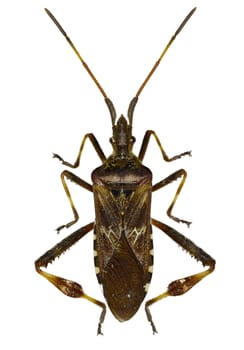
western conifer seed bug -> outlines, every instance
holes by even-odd
[[[187,177],[186,171],[182,168],[155,184],[152,184],[152,172],[142,164],[151,137],[154,137],[164,160],[170,162],[191,154],[190,150],[170,158],[166,153],[156,133],[151,130],[146,131],[138,156],[134,155],[132,150],[135,139],[132,133],[133,112],[142,91],[176,37],[197,9],[193,8],[180,25],[166,46],[129,105],[127,119],[122,114],[117,120],[114,106],[64,30],[49,10],[45,9],[47,13],[67,40],[103,96],[112,120],[112,136],[110,140],[113,151],[109,157],[105,156],[95,136],[90,132],[83,137],[76,161],[72,165],[55,153],[53,157],[58,159],[66,166],[72,168],[78,168],[85,143],[89,139],[102,163],[102,164],[91,173],[92,184],[85,181],[68,170],[64,170],[61,175],[62,183],[74,215],[74,219],[68,223],[59,227],[57,231],[70,227],[78,221],[79,216],[74,204],[66,181],[67,179],[93,193],[95,206],[95,221],[88,224],[72,233],[36,260],[35,265],[36,271],[66,295],[75,298],[83,298],[97,305],[102,309],[99,320],[97,334],[102,334],[102,325],[106,312],[106,304],[86,294],[81,285],[75,282],[49,273],[42,269],[61,255],[90,231],[94,230],[94,255],[96,275],[110,310],[119,321],[126,321],[133,317],[139,308],[147,293],[152,275],[153,259],[152,225],[161,230],[198,261],[208,268],[202,272],[176,280],[170,283],[165,292],[145,302],[146,316],[152,327],[153,333],[157,332],[149,308],[154,303],[169,296],[177,296],[185,293],[215,269],[215,260],[190,240],[174,229],[150,216],[152,192],[156,191],[176,180],[181,179],[174,197],[167,211],[167,215],[176,222],[190,225],[190,222],[180,219],[171,213]]]

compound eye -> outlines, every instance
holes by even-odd
[[[129,141],[130,143],[134,143],[136,140],[137,139],[133,136],[131,136]]]
[[[114,138],[112,136],[109,140],[111,144],[115,144],[116,143]]]

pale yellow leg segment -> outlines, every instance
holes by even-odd
[[[53,157],[59,159],[62,163],[62,164],[71,168],[76,168],[79,166],[81,157],[86,140],[89,139],[93,146],[98,156],[102,162],[105,161],[106,158],[95,136],[91,133],[84,135],[83,139],[81,143],[77,157],[75,162],[73,163],[68,162],[66,161],[61,157],[57,154],[55,154],[54,152]]]
[[[177,173],[181,174],[182,178],[180,183],[178,187],[172,202],[169,207],[167,211],[167,215],[172,219],[177,222],[181,222],[187,224],[188,228],[191,223],[191,222],[184,220],[180,219],[177,217],[171,214],[173,208],[180,193],[185,182],[187,175],[186,171],[183,169],[182,169]]]
[[[181,219],[173,215],[172,216],[172,211],[178,197],[183,187],[187,177],[187,173],[184,169],[180,169],[163,180],[153,185],[152,190],[153,192],[156,191],[169,184],[181,177],[181,181],[178,187],[174,197],[167,211],[167,215],[172,219],[177,222],[180,223],[180,222],[185,224],[189,227],[191,223],[191,222]]]
[[[152,218],[152,224],[161,230],[177,243],[192,256],[197,260],[201,262],[203,266],[209,266],[208,269],[201,272],[184,278],[178,279],[172,282],[168,286],[167,291],[147,301],[145,305],[145,309],[148,321],[150,322],[154,333],[158,333],[152,319],[151,313],[149,307],[153,304],[169,296],[177,296],[182,295],[190,290],[194,286],[204,278],[208,275],[214,271],[215,265],[215,260],[209,255],[199,247],[190,240],[172,228]]]
[[[182,178],[174,197],[167,211],[167,215],[172,219],[177,222],[185,223],[188,227],[191,223],[191,222],[184,220],[180,219],[172,214],[172,210],[181,191],[186,179],[187,175],[186,171],[184,169],[180,169],[166,178],[152,186],[152,191],[158,190],[176,180],[180,177]],[[146,153],[151,136],[155,138],[164,160],[170,162],[178,159],[186,155],[191,156],[191,151],[184,152],[170,158],[165,151],[155,131],[151,130],[147,130],[144,136],[138,157],[139,161],[143,161],[145,154]]]
[[[79,218],[78,212],[76,209],[72,198],[67,184],[65,179],[67,179],[74,183],[91,192],[93,192],[93,186],[88,183],[77,176],[71,172],[67,170],[66,170],[61,173],[61,181],[70,204],[72,210],[74,215],[74,220],[73,220],[66,224],[60,226],[56,229],[58,233],[62,229],[66,227],[67,228],[68,228],[77,222]]]
[[[146,151],[148,147],[149,141],[151,136],[154,136],[162,155],[164,160],[168,162],[170,162],[178,159],[186,155],[191,156],[191,151],[187,151],[180,154],[172,157],[170,159],[166,153],[160,141],[160,140],[155,131],[151,130],[147,130],[144,136],[141,147],[138,157],[141,162],[144,158]]]
[[[46,267],[58,257],[82,238],[90,231],[94,228],[94,223],[90,223],[74,232],[53,247],[36,260],[35,265],[36,271],[45,278],[57,288],[64,294],[70,297],[77,298],[82,298],[87,300],[102,308],[102,311],[99,320],[97,334],[102,334],[101,330],[101,326],[104,320],[106,311],[106,305],[100,301],[95,299],[84,293],[83,289],[81,285],[73,281],[54,275],[42,270],[41,267]]]
[[[167,291],[147,301],[145,305],[145,309],[148,320],[151,324],[153,331],[153,333],[157,333],[157,331],[152,319],[152,317],[149,308],[151,305],[169,296],[178,296],[184,294],[196,284],[213,271],[213,268],[209,269],[197,274],[176,280],[170,283],[168,287]]]
[[[57,288],[63,293],[67,296],[74,298],[82,298],[87,300],[102,308],[102,311],[99,320],[97,334],[102,334],[101,329],[102,324],[104,320],[106,312],[106,305],[100,301],[84,293],[83,289],[81,285],[73,281],[59,277],[60,276],[53,275],[47,272],[37,268],[37,272],[44,277]]]
[[[71,172],[66,170],[62,172],[61,177],[62,184],[69,201],[71,207],[74,215],[74,220],[73,220],[66,224],[62,225],[57,228],[57,233],[64,228],[68,228],[77,222],[79,218],[79,216],[71,196],[66,180],[67,179],[71,181],[85,189],[93,193],[93,188],[91,184],[83,180]],[[91,133],[84,136],[82,141],[80,147],[76,160],[74,163],[67,162],[61,157],[57,154],[53,154],[53,157],[58,159],[64,165],[71,168],[76,168],[80,165],[80,161],[83,150],[87,139],[89,139],[97,154],[103,163],[106,158],[95,136]],[[53,19],[52,14],[51,17]]]

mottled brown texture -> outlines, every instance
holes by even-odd
[[[209,268],[199,273],[171,282],[165,292],[145,302],[146,316],[152,327],[153,333],[157,332],[149,308],[154,303],[166,297],[180,295],[185,293],[214,270],[215,262],[208,254],[176,230],[156,220],[151,218],[151,194],[181,177],[181,179],[173,199],[167,211],[168,216],[177,222],[189,225],[188,221],[173,216],[171,212],[185,182],[187,174],[184,169],[178,170],[152,186],[152,172],[142,164],[151,136],[155,139],[164,160],[168,162],[176,160],[186,155],[190,156],[192,152],[188,151],[169,158],[154,130],[146,130],[138,156],[132,152],[135,138],[132,134],[132,125],[134,109],[138,101],[138,97],[170,46],[195,11],[195,7],[186,17],[166,46],[129,105],[127,119],[122,114],[117,120],[116,111],[112,102],[107,96],[104,90],[62,27],[50,11],[46,9],[47,13],[66,39],[103,96],[109,111],[112,122],[112,136],[110,140],[113,151],[110,157],[106,157],[95,136],[91,132],[85,135],[81,143],[77,157],[74,163],[67,162],[57,154],[52,155],[65,166],[73,169],[79,166],[81,157],[86,141],[90,141],[100,160],[103,164],[92,172],[92,185],[68,170],[64,170],[61,175],[61,180],[75,218],[66,224],[59,226],[57,231],[73,226],[79,219],[79,215],[72,198],[68,186],[67,179],[94,194],[95,212],[95,221],[75,231],[41,256],[35,263],[36,271],[50,282],[64,294],[73,298],[83,298],[93,303],[102,309],[99,319],[97,334],[103,334],[101,329],[106,313],[106,304],[86,294],[79,283],[49,273],[42,269],[59,257],[94,228],[94,257],[97,277],[99,282],[102,286],[104,295],[109,307],[116,318],[120,321],[128,320],[134,315],[140,306],[148,290],[152,275],[153,263],[152,224],[162,231],[177,243],[197,260]]]
[[[130,167],[128,167],[125,159],[125,166],[121,166],[116,165],[116,160],[106,162],[104,165],[96,169],[92,174],[96,216],[94,249],[97,253],[95,259],[95,264],[99,269],[100,273],[97,275],[99,282],[103,285],[104,295],[111,310],[116,318],[122,321],[130,319],[138,309],[146,294],[145,285],[150,283],[151,275],[149,268],[153,263],[153,258],[150,253],[152,249],[150,214],[151,201],[152,175],[150,169],[143,167],[136,157],[133,165],[130,158]]]

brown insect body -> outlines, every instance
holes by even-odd
[[[117,138],[112,138],[113,154],[107,159],[103,165],[93,171],[92,175],[96,217],[94,235],[95,266],[97,267],[97,278],[103,289],[104,295],[111,310],[116,318],[121,321],[128,320],[136,313],[146,294],[151,277],[153,259],[152,254],[152,249],[150,213],[152,185],[152,172],[144,166],[132,152],[132,145],[135,139],[130,135],[131,127],[122,115],[114,127],[114,134]]]
[[[36,271],[50,282],[63,293],[69,297],[85,299],[97,305],[102,309],[99,320],[97,334],[102,334],[101,328],[106,314],[106,304],[86,294],[81,285],[74,281],[54,275],[42,269],[70,248],[89,232],[94,230],[94,253],[97,278],[103,289],[104,295],[110,309],[116,318],[121,321],[129,320],[137,311],[146,295],[152,275],[153,261],[152,224],[163,232],[203,265],[209,267],[205,271],[172,281],[165,292],[145,302],[145,308],[146,316],[152,327],[153,333],[157,333],[149,308],[153,304],[169,296],[181,295],[185,293],[214,270],[215,264],[214,259],[185,236],[169,226],[151,217],[151,200],[152,192],[159,190],[176,180],[181,179],[167,213],[170,218],[178,223],[182,222],[189,226],[190,222],[180,219],[172,214],[172,210],[185,182],[187,175],[186,171],[182,168],[155,184],[152,184],[152,172],[142,164],[151,137],[153,135],[165,162],[170,162],[187,155],[191,156],[191,151],[184,152],[172,157],[168,157],[156,133],[151,130],[146,130],[138,156],[134,155],[132,150],[135,139],[132,135],[132,124],[134,108],[143,89],[172,43],[195,11],[195,7],[188,14],[168,43],[129,105],[127,119],[122,115],[116,121],[116,112],[114,106],[62,27],[50,11],[46,9],[47,13],[65,37],[102,94],[109,110],[112,121],[113,134],[110,140],[113,150],[111,156],[106,157],[95,136],[91,132],[83,137],[76,161],[72,163],[66,161],[58,155],[54,154],[66,167],[75,168],[79,166],[81,156],[86,140],[89,139],[103,165],[92,171],[92,185],[70,171],[66,169],[61,174],[62,183],[75,218],[66,224],[58,227],[57,231],[70,227],[78,221],[79,216],[66,181],[68,180],[93,193],[95,206],[95,221],[84,226],[69,235],[37,259],[35,263]]]

